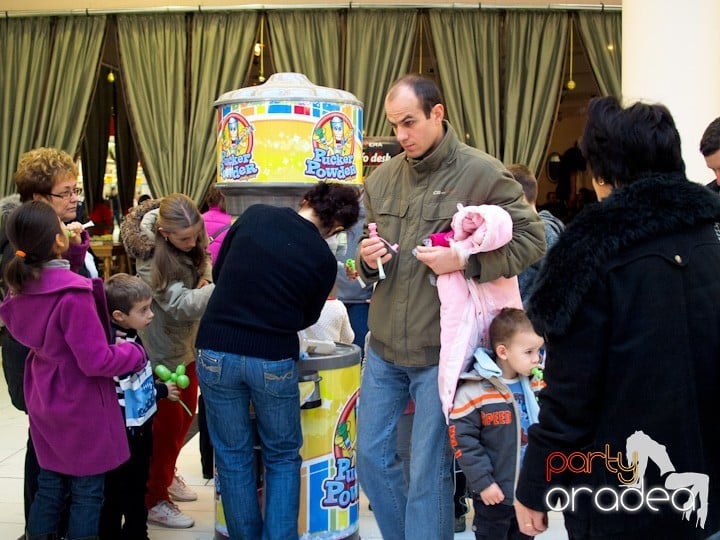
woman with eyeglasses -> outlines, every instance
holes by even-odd
[[[78,196],[82,191],[77,186],[78,170],[71,156],[64,151],[52,148],[37,148],[26,153],[22,156],[15,174],[14,179],[21,203],[33,200],[43,200],[51,205],[70,233],[70,247],[63,256],[70,261],[72,271],[81,273],[84,266],[85,256],[90,244],[89,234],[83,230],[81,223],[76,221]]]
[[[59,218],[66,223],[69,239],[69,246],[62,258],[69,260],[72,271],[87,276],[85,261],[91,238],[76,219],[78,195],[81,191],[77,188],[78,170],[71,156],[62,150],[51,148],[37,148],[27,152],[21,156],[14,178],[18,194],[0,200],[0,277],[4,274],[5,266],[14,253],[5,234],[5,218],[22,203],[33,200],[42,200],[52,206]],[[2,350],[2,365],[12,403],[17,409],[27,412],[23,388],[24,365],[29,349],[14,339],[5,328],[0,329],[0,346]],[[38,462],[32,441],[29,436],[26,452],[24,478],[24,499],[26,521],[30,506],[37,490]],[[0,295],[5,296],[4,282],[0,282]]]

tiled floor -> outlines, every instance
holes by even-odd
[[[14,540],[21,536],[24,526],[23,501],[23,469],[25,446],[27,438],[27,418],[11,405],[5,383],[0,370],[0,540]],[[184,447],[178,462],[178,468],[189,486],[198,491],[198,501],[187,503],[179,503],[180,508],[194,518],[196,522],[195,526],[186,530],[169,529],[151,526],[150,535],[151,540],[213,540],[215,527],[214,504],[214,490],[212,483],[202,479],[197,436]],[[361,493],[359,530],[362,540],[378,540],[382,539],[372,514],[368,509],[367,501]],[[563,540],[567,539],[560,515],[551,515],[549,530],[536,538],[543,540]],[[470,530],[471,515],[468,515],[466,532],[455,534],[455,540],[471,540],[475,537]]]

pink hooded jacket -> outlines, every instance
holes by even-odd
[[[206,212],[202,214],[208,236],[211,240],[208,246],[209,253],[210,251],[212,263],[214,264],[223,241],[227,233],[228,229],[224,227],[231,224],[232,220],[232,216],[220,209],[219,204],[211,207]]]
[[[472,364],[474,350],[480,346],[488,347],[488,328],[495,315],[504,307],[523,308],[516,276],[483,283],[465,277],[462,270],[437,276],[437,285],[440,302],[441,346],[438,373],[438,385],[443,412],[447,421],[452,406],[459,376]],[[492,251],[508,243],[512,238],[512,219],[504,209],[496,205],[464,206],[458,203],[458,211],[453,217],[451,225],[452,231],[451,248],[459,252],[464,259],[475,253]]]

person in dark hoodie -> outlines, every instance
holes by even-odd
[[[537,213],[536,205],[537,199],[538,185],[537,180],[534,175],[526,165],[522,164],[513,164],[507,167],[515,179],[521,185],[525,199]],[[565,226],[562,221],[547,210],[540,210],[538,214],[543,222],[545,230],[546,246],[545,254],[557,241],[559,236],[564,230]],[[518,281],[521,297],[524,303],[528,297],[530,291],[539,271],[544,258],[544,255],[518,275]]]
[[[528,303],[528,313],[537,333],[545,337],[548,357],[544,374],[548,387],[541,392],[539,423],[530,427],[528,446],[516,491],[516,513],[521,532],[534,536],[547,529],[547,509],[561,509],[571,539],[606,539],[621,540],[706,538],[720,528],[720,432],[717,428],[717,382],[720,378],[720,279],[720,198],[702,185],[688,181],[681,153],[680,137],[670,112],[663,105],[636,103],[625,109],[614,96],[591,100],[581,148],[593,174],[593,185],[600,201],[580,213],[547,255]],[[648,455],[657,461],[648,465]]]

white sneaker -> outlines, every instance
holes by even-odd
[[[194,526],[194,520],[189,516],[181,512],[177,505],[169,501],[161,500],[153,507],[148,512],[148,522],[170,528],[188,528]]]
[[[174,501],[185,502],[194,501],[198,499],[197,493],[189,488],[182,477],[176,473],[171,484],[168,489],[169,494]]]

